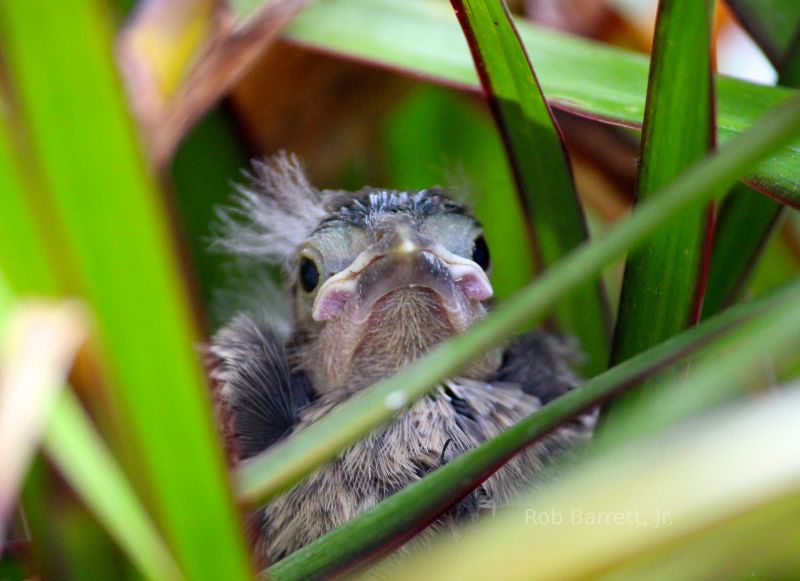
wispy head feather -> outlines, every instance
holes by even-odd
[[[254,160],[251,172],[243,172],[249,183],[235,186],[237,194],[232,207],[218,208],[216,212],[218,221],[212,248],[243,258],[259,262],[284,265],[291,264],[299,247],[326,216],[322,193],[310,184],[296,156],[281,152],[263,161]]]

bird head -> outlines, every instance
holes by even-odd
[[[323,392],[341,388],[358,389],[391,375],[451,336],[461,333],[486,314],[485,303],[494,293],[487,275],[490,267],[489,250],[480,224],[463,205],[447,197],[442,190],[400,191],[367,188],[355,193],[312,190],[303,178],[303,188],[284,180],[283,189],[304,190],[303,196],[311,203],[303,210],[275,200],[275,190],[281,180],[275,171],[287,172],[287,167],[299,170],[292,158],[280,158],[278,165],[261,166],[262,173],[269,172],[270,188],[261,188],[260,196],[272,194],[271,206],[257,208],[252,197],[250,210],[279,212],[283,208],[281,231],[294,240],[276,240],[276,226],[263,227],[282,219],[280,215],[251,217],[249,237],[256,242],[251,226],[260,221],[262,228],[261,242],[268,240],[263,233],[270,232],[272,246],[283,243],[284,261],[294,298],[296,352],[300,365],[310,376],[316,388]],[[499,355],[493,352],[476,362],[466,375],[482,376],[499,366]]]
[[[459,204],[449,199],[439,190],[408,192],[369,189],[352,198],[332,212],[299,248],[295,289],[297,325],[314,330],[315,346],[311,354],[319,366],[316,373],[323,384],[361,387],[384,377],[409,363],[438,343],[465,330],[486,313],[484,302],[493,295],[488,277],[489,251],[479,223]]]

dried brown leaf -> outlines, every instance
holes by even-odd
[[[308,4],[308,0],[267,0],[255,15],[241,23],[229,6],[216,0],[191,1],[144,0],[132,20],[122,31],[118,43],[118,57],[134,113],[139,121],[149,157],[157,168],[164,168],[179,142],[194,123],[232,87],[298,11]]]

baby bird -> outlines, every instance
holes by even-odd
[[[463,332],[487,315],[487,302],[494,293],[488,277],[491,256],[480,224],[463,204],[447,197],[442,190],[400,191],[366,188],[356,193],[317,190],[309,184],[295,158],[281,154],[267,163],[256,162],[250,186],[239,188],[238,206],[220,213],[222,232],[218,245],[230,253],[283,265],[291,292],[294,319],[288,331],[272,316],[241,312],[215,336],[211,350],[217,362],[212,377],[218,382],[224,424],[239,459],[246,459],[311,424],[365,388],[409,365],[437,344]],[[390,423],[379,428],[261,511],[259,550],[272,562],[280,559],[373,506],[457,456],[514,424],[580,382],[568,366],[575,353],[568,340],[534,331],[503,347],[484,354],[459,375],[445,382]],[[556,431],[509,462],[439,521],[446,525],[511,502],[519,492],[542,480],[551,461],[591,436],[593,417],[588,414]]]

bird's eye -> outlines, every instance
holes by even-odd
[[[484,270],[488,270],[490,263],[490,252],[484,236],[481,235],[476,238],[474,242],[472,256],[472,260]]]
[[[320,276],[318,268],[315,262],[311,259],[307,257],[302,257],[301,260],[299,270],[299,281],[301,286],[305,292],[312,292],[318,285]]]

